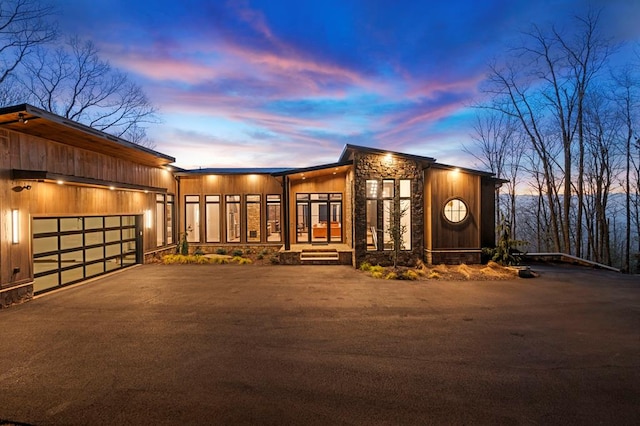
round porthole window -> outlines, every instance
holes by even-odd
[[[468,210],[467,206],[464,201],[458,198],[454,198],[449,200],[445,203],[444,212],[444,216],[446,220],[452,223],[460,223],[465,220],[468,214]]]

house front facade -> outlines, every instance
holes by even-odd
[[[432,158],[348,144],[336,162],[303,168],[247,168],[182,170],[171,166],[176,159],[97,131],[26,104],[0,109],[0,307],[29,299],[33,296],[172,253],[181,237],[186,238],[192,250],[210,251],[253,248],[275,250],[282,264],[334,263],[358,266],[363,262],[388,264],[397,244],[401,263],[411,265],[420,260],[430,263],[478,263],[481,259],[481,248],[495,245],[495,189],[500,181],[487,173],[440,164]]]

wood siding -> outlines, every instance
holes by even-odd
[[[480,205],[481,199],[480,176],[458,171],[436,168],[432,167],[426,170],[426,184],[425,193],[430,197],[425,199],[425,210],[428,222],[425,228],[425,240],[427,244],[427,249],[480,249],[480,228],[481,216]],[[469,217],[460,224],[451,224],[444,217],[443,210],[446,202],[454,197],[462,199],[467,205],[469,212]]]
[[[33,280],[30,222],[32,217],[53,216],[127,214],[143,215],[145,210],[150,210],[155,217],[156,193],[65,184],[24,180],[11,180],[11,169],[40,171],[82,178],[160,188],[171,194],[176,194],[177,184],[172,174],[162,168],[138,164],[128,160],[116,158],[32,136],[0,129],[0,212],[2,225],[0,229],[0,288],[15,285]],[[20,212],[20,244],[11,244],[11,212],[15,208]],[[144,230],[144,252],[156,250],[156,230],[154,221],[152,227]],[[30,185],[32,189],[16,192],[11,188]]]

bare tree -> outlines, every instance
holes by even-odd
[[[463,146],[463,150],[471,155],[479,161],[479,167],[488,170],[499,178],[507,180],[507,202],[505,208],[501,208],[502,198],[500,194],[500,188],[496,189],[496,212],[504,214],[510,223],[510,230],[515,239],[516,231],[516,188],[518,184],[518,173],[520,169],[520,163],[525,146],[522,142],[522,136],[519,131],[517,121],[512,117],[492,111],[478,115],[474,130],[473,139],[475,143],[474,147]],[[497,214],[498,219],[501,214]]]
[[[92,42],[73,37],[69,39],[68,43],[53,50],[41,48],[24,64],[26,71],[25,76],[20,80],[29,94],[30,101],[42,108],[62,116],[116,136],[126,138],[133,142],[148,146],[152,144],[146,139],[145,124],[157,122],[157,109],[153,106],[140,86],[130,81],[127,75],[111,67],[110,63],[100,59],[98,50]]]
[[[598,13],[589,13],[584,17],[576,17],[577,29],[574,33],[567,35],[555,28],[545,29],[535,26],[525,36],[523,43],[514,50],[504,66],[491,65],[486,92],[492,95],[492,101],[487,107],[518,120],[530,146],[539,158],[542,174],[540,182],[544,184],[555,250],[581,255],[584,193],[583,184],[585,149],[584,121],[585,117],[585,99],[599,74],[607,62],[610,54],[609,42],[598,33]],[[557,146],[561,147],[560,155],[554,152]],[[577,211],[571,204],[575,200],[577,204]]]
[[[50,20],[54,13],[53,7],[35,0],[2,0],[0,4],[0,104],[5,105],[12,104],[22,100],[22,93],[17,89],[13,78],[17,69],[34,51],[37,47],[54,40],[57,34],[56,26]]]

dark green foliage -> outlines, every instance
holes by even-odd
[[[483,252],[491,257],[491,260],[504,266],[510,266],[520,264],[523,252],[519,249],[529,243],[522,240],[516,240],[512,239],[512,233],[511,222],[502,215],[499,223],[497,229],[499,235],[496,247],[494,248],[484,248]]]

